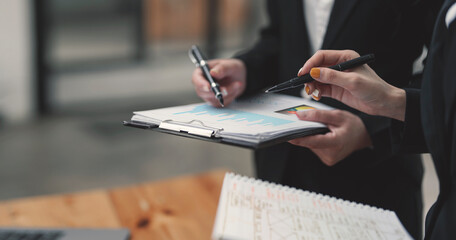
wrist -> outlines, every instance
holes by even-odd
[[[246,88],[247,82],[247,69],[246,65],[244,61],[239,59],[233,59],[237,65],[237,72],[238,74],[237,79],[240,83],[240,89],[238,95],[239,96],[243,94]]]
[[[363,121],[359,116],[353,115],[355,118],[355,119],[351,121],[356,122],[358,123],[354,125],[359,128],[359,138],[357,142],[358,142],[358,145],[355,150],[359,150],[361,149],[373,147],[373,144],[370,136],[368,131],[367,130],[366,126]]]
[[[395,119],[400,121],[404,121],[405,120],[406,100],[406,94],[405,90],[399,88],[393,87],[393,89],[389,94],[387,98],[387,103],[389,103],[385,105],[385,112],[387,113],[387,117]]]

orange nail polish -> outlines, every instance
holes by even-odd
[[[318,89],[314,89],[316,90],[312,93],[312,98],[317,101],[319,101],[321,98],[320,91]]]
[[[309,86],[306,85],[305,87],[305,91],[308,95],[310,91],[310,90]]]
[[[322,98],[321,97],[317,97],[313,95],[312,94],[312,98],[317,101],[318,101]]]
[[[320,68],[312,68],[310,72],[311,77],[314,78],[319,78],[320,76]]]

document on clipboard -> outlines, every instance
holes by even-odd
[[[299,120],[296,115],[296,111],[304,111],[312,109],[318,109],[331,110],[332,108],[323,104],[307,99],[279,94],[263,94],[237,100],[225,108],[215,108],[206,103],[202,103],[135,112],[130,121],[124,122],[124,125],[150,129],[171,134],[255,149],[287,141],[298,137],[327,132],[327,128],[324,124]]]

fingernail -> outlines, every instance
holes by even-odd
[[[309,96],[310,91],[310,87],[306,85],[308,84],[305,84],[305,85],[305,91]]]
[[[312,68],[310,72],[311,77],[315,79],[320,77],[320,68]]]
[[[217,75],[219,72],[217,68],[212,69],[210,70],[211,76],[213,74]]]
[[[227,96],[228,94],[227,90],[226,89],[222,89],[221,93],[222,93],[223,96]]]
[[[321,99],[320,93],[318,89],[315,89],[313,93],[312,92],[312,97],[313,99],[318,101],[319,100]]]
[[[204,86],[202,90],[205,92],[209,92],[210,90],[208,86]]]
[[[320,97],[316,97],[312,95],[312,97],[315,101],[319,101],[321,98]]]
[[[299,76],[300,75],[302,70],[304,69],[302,68],[300,68],[297,75]]]

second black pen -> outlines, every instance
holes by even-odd
[[[292,79],[274,86],[270,88],[265,91],[266,93],[283,91],[284,90],[301,86],[309,82],[314,81],[314,80],[310,75],[309,73],[305,74],[305,75],[298,77]],[[334,70],[341,71],[347,70],[352,68],[373,62],[375,58],[374,54],[368,54],[336,65],[328,67],[329,68]]]

